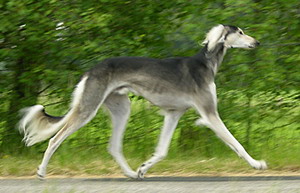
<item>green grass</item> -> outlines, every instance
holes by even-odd
[[[149,171],[148,175],[176,175],[180,176],[201,175],[254,175],[252,174],[266,175],[293,174],[291,175],[300,174],[300,158],[299,154],[293,156],[287,155],[289,159],[273,155],[264,157],[269,165],[269,169],[265,171],[258,171],[251,168],[244,160],[240,159],[233,153],[229,153],[227,157],[217,157],[207,158],[194,155],[193,156],[183,155],[171,155],[161,162],[156,165]],[[47,170],[47,175],[49,176],[53,175],[74,176],[122,176],[122,173],[119,167],[110,156],[102,152],[77,152],[73,150],[68,152],[60,151],[57,152],[50,161]],[[35,175],[37,166],[38,166],[42,158],[42,154],[38,154],[34,155],[4,156],[0,160],[0,176],[4,177],[13,176],[31,176]],[[135,169],[146,160],[140,157],[133,158],[129,155],[128,162],[132,168]]]

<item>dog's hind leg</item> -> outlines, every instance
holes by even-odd
[[[160,135],[159,141],[154,154],[149,160],[145,162],[139,167],[138,172],[138,178],[140,179],[144,178],[145,173],[153,166],[164,158],[165,158],[168,152],[169,146],[174,132],[178,122],[180,118],[183,113],[182,111],[169,111],[165,112],[164,124]]]
[[[126,127],[126,124],[128,119],[130,115],[130,102],[127,96],[128,95],[122,95],[115,93],[113,93],[109,95],[105,101],[105,105],[109,110],[111,115],[113,128],[112,134],[109,145],[108,150],[115,160],[120,166],[126,176],[132,178],[137,178],[137,174],[130,167],[126,161],[124,157],[122,148],[123,144],[123,138]]]
[[[246,151],[243,146],[239,143],[229,131],[224,124],[218,114],[217,109],[215,92],[215,88],[214,83],[213,85],[211,85],[210,92],[206,92],[202,94],[203,97],[201,101],[196,102],[196,108],[202,117],[201,118],[206,121],[201,122],[204,123],[215,132],[218,137],[223,141],[242,158],[246,160],[253,168],[258,169],[267,169],[267,165],[266,165],[265,161],[261,161],[253,159]]]
[[[51,138],[49,142],[48,147],[44,155],[42,162],[38,168],[37,174],[39,178],[44,178],[46,174],[46,168],[49,161],[54,152],[56,151],[59,146],[66,138],[89,122],[96,114],[98,109],[103,102],[105,98],[105,86],[98,84],[96,79],[88,79],[84,86],[82,84],[82,95],[80,94],[76,95],[76,91],[73,100],[73,105],[70,112],[66,116],[66,122],[64,126],[58,132],[55,136]]]
[[[50,159],[51,158],[53,154],[62,142],[70,135],[75,132],[78,128],[78,125],[76,128],[76,125],[71,126],[73,127],[66,126],[61,129],[56,135],[49,140],[48,147],[45,152],[44,155],[42,162],[39,166],[38,169],[37,174],[38,178],[43,179],[46,175],[46,169]]]

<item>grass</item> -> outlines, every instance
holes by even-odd
[[[251,168],[245,161],[230,153],[227,157],[220,157],[208,158],[195,156],[179,155],[175,156],[173,155],[169,156],[150,170],[148,175],[171,175],[182,176],[205,175],[212,175],[216,176],[221,175],[300,175],[300,170],[299,155],[295,155],[294,159],[286,159],[266,158],[269,165],[269,169],[265,171],[258,171]],[[62,151],[56,153],[50,161],[47,170],[47,176],[54,176],[59,175],[68,177],[77,176],[122,176],[122,173],[119,167],[109,155],[103,155],[103,152],[77,152],[71,152],[67,153]],[[36,173],[36,169],[42,158],[42,154],[37,155],[3,156],[0,160],[0,176],[6,177],[34,176]],[[134,158],[130,157],[127,159],[130,166],[135,169],[145,160],[141,158]]]

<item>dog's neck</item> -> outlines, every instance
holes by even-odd
[[[224,45],[223,43],[220,43],[216,45],[213,50],[208,51],[207,43],[195,57],[202,60],[213,72],[215,74],[217,73],[218,69],[222,62],[227,49]]]

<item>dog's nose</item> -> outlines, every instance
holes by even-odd
[[[255,43],[255,46],[259,46],[260,44],[259,40],[258,42],[257,40]]]

